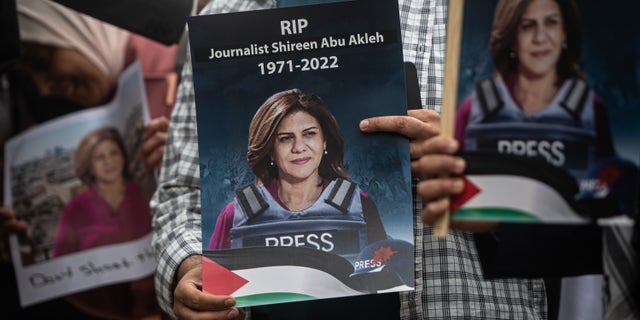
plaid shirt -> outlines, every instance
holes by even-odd
[[[444,240],[433,237],[431,228],[422,224],[419,218],[422,205],[421,199],[414,196],[416,260],[416,291],[401,293],[401,317],[407,319],[546,319],[546,298],[542,280],[518,279],[483,280],[479,259],[472,234],[453,230]],[[154,213],[153,225],[154,231],[153,244],[158,262],[156,277],[156,288],[162,308],[172,315],[173,295],[175,276],[181,261],[191,255],[202,253],[198,147],[193,82],[190,60],[187,56],[178,93],[178,100],[172,116],[158,188],[151,201],[151,206]],[[414,63],[418,71],[423,107],[440,111],[442,92],[446,31],[446,0],[419,1],[415,0],[400,0],[399,4],[403,38],[404,59]],[[212,0],[203,10],[201,14],[205,14],[262,9],[276,6],[274,0]]]

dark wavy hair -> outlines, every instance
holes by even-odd
[[[493,25],[489,44],[489,48],[496,71],[505,79],[510,75],[517,73],[517,59],[510,58],[510,54],[516,41],[518,26],[527,7],[533,0],[500,0],[495,8]],[[556,68],[560,79],[575,78],[584,78],[584,74],[580,62],[581,47],[582,39],[579,14],[574,0],[554,0],[559,5],[563,20],[563,24],[566,36],[566,48],[563,49]]]
[[[129,169],[129,160],[122,136],[121,135],[118,130],[112,127],[102,127],[87,133],[79,143],[76,149],[74,158],[75,168],[75,174],[85,185],[89,186],[95,183],[96,179],[92,169],[92,158],[95,147],[101,142],[110,140],[115,142],[120,150],[124,159],[122,176],[126,179],[131,179],[132,175]]]
[[[344,142],[338,125],[335,119],[325,106],[321,98],[314,94],[297,89],[291,89],[274,94],[265,101],[257,111],[252,120],[249,129],[249,136],[247,156],[247,161],[257,180],[268,185],[272,179],[278,178],[278,168],[269,164],[275,141],[277,128],[283,119],[288,115],[298,111],[305,112],[314,117],[319,123],[323,134],[326,140],[326,146],[327,154],[323,156],[318,171],[322,178],[332,180],[338,177],[348,179],[349,175],[344,166]]]

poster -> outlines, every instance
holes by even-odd
[[[468,164],[465,193],[453,200],[452,219],[564,224],[631,225],[638,215],[640,148],[640,103],[639,76],[640,48],[636,40],[640,25],[632,14],[640,7],[634,3],[616,0],[604,6],[587,1],[577,0],[557,3],[553,1],[534,1],[527,9],[524,3],[513,1],[500,10],[501,14],[494,15],[498,1],[465,1],[463,15],[457,93],[455,137],[460,141]],[[542,83],[530,79],[549,75],[558,75],[557,90],[552,94],[540,93],[542,102],[528,104],[529,112],[523,112],[523,93],[537,93],[518,86],[528,79],[531,86]],[[496,17],[496,28],[491,30]],[[517,21],[518,11],[523,13]]]
[[[412,208],[408,140],[397,135],[385,134],[366,135],[359,130],[359,123],[363,118],[385,115],[406,115],[407,103],[397,1],[353,1],[193,17],[188,19],[195,92],[200,164],[203,253],[203,291],[234,296],[239,307],[414,289]],[[309,184],[312,196],[287,200],[305,200],[305,204],[286,203],[288,192],[317,177],[318,183]],[[279,112],[303,101],[309,107],[302,112]],[[314,113],[319,104],[332,116]],[[342,167],[347,175],[336,174],[335,167]],[[292,88],[305,92],[291,94]]]
[[[18,218],[27,222],[30,227],[25,235],[11,234],[10,247],[22,306],[28,306],[73,293],[106,285],[140,278],[153,274],[156,263],[151,246],[149,198],[154,189],[155,183],[152,177],[144,173],[140,151],[142,143],[142,131],[149,118],[140,62],[136,62],[121,74],[117,92],[111,102],[101,106],[80,111],[45,122],[11,138],[6,144],[5,175],[5,206],[13,208]],[[135,189],[128,184],[125,198],[128,207],[112,211],[112,216],[105,216],[85,210],[73,210],[72,206],[87,198],[87,186],[77,174],[81,165],[78,149],[83,138],[93,133],[110,135],[106,143],[114,141],[113,136],[120,136],[127,161],[121,161],[123,169],[130,173],[130,183],[136,183],[140,189]],[[104,161],[103,174],[120,176],[121,172],[112,160],[103,160],[108,152],[97,151],[105,140],[92,135],[87,141],[99,141],[87,154],[90,160]],[[65,220],[66,211],[77,213],[73,218]],[[92,173],[97,181],[101,176],[93,166]],[[118,220],[121,224],[108,223],[112,219]],[[71,229],[63,221],[72,221]],[[96,203],[95,208],[105,207]]]

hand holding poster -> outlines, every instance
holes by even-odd
[[[350,1],[339,3],[194,17],[188,19],[196,102],[201,182],[203,257],[203,291],[234,295],[238,307],[405,290],[412,290],[414,283],[412,210],[408,141],[398,136],[386,134],[364,135],[357,126],[362,118],[383,115],[406,115],[406,99],[398,9],[396,1]]]
[[[12,257],[22,305],[28,306],[55,298],[93,289],[105,289],[106,295],[121,294],[132,295],[131,291],[146,288],[152,290],[134,293],[143,297],[154,297],[152,275],[156,264],[150,245],[150,210],[147,202],[155,185],[153,178],[143,172],[141,159],[142,131],[149,117],[142,79],[141,65],[138,61],[124,71],[119,80],[117,93],[110,103],[63,116],[41,124],[13,137],[7,142],[4,172],[5,207],[13,208],[18,218],[30,225],[26,234],[13,234],[10,240]],[[123,308],[130,305],[114,299],[106,299],[103,304],[113,303],[113,308]]]
[[[455,135],[469,161],[466,178],[469,186],[464,196],[457,198],[452,219],[584,224],[632,224],[638,215],[640,149],[637,142],[640,137],[638,110],[637,70],[627,68],[638,63],[638,50],[633,40],[640,28],[633,17],[622,18],[619,14],[635,11],[632,4],[620,1],[602,6],[583,1],[497,1],[477,3],[466,2],[463,24]],[[617,50],[601,50],[615,46]]]

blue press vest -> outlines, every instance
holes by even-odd
[[[231,248],[236,248],[258,246],[286,246],[307,247],[316,249],[342,256],[351,262],[355,260],[360,251],[367,243],[367,233],[363,213],[359,188],[352,182],[342,179],[337,179],[330,182],[315,203],[308,208],[300,211],[291,211],[284,208],[275,200],[264,186],[249,185],[238,190],[237,195],[234,199],[234,219],[230,234]]]
[[[486,150],[531,157],[539,157],[556,166],[565,168],[578,179],[584,177],[588,166],[595,161],[594,94],[585,81],[578,79],[566,80],[550,104],[540,112],[531,114],[523,111],[513,99],[503,81],[498,79],[485,79],[478,82],[472,97],[472,105],[468,123],[465,133],[465,150]]]

